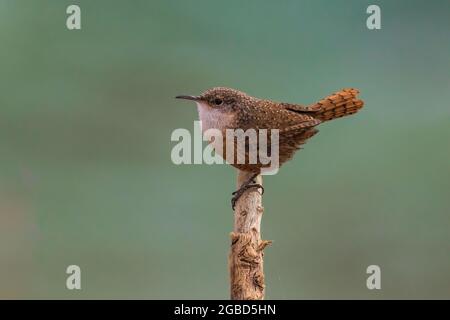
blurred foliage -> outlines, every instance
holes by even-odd
[[[366,105],[358,115],[321,126],[320,131],[276,176],[265,177],[263,237],[275,241],[266,251],[267,297],[276,299],[329,298],[450,298],[450,108],[450,41],[450,3],[446,1],[376,1],[382,7],[382,30],[370,31],[365,27],[366,9],[371,1],[198,1],[32,1],[0,0],[0,87],[0,298],[228,298],[227,256],[233,220],[229,202],[235,183],[235,170],[226,166],[189,165],[177,166],[170,162],[170,133],[176,128],[191,128],[197,116],[195,106],[172,99],[176,94],[197,94],[212,86],[230,86],[260,97],[308,104],[346,86],[359,88]],[[77,3],[82,9],[82,31],[68,31],[65,25],[67,5]],[[82,267],[82,291],[67,291],[65,268],[71,263]],[[372,263],[382,266],[382,291],[369,291],[366,287],[366,267]]]

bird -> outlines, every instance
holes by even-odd
[[[220,149],[215,141],[210,141],[217,153],[227,160],[226,131],[241,129],[245,131],[251,129],[259,133],[262,129],[269,130],[278,129],[278,166],[280,167],[292,158],[296,152],[311,138],[318,133],[317,126],[325,122],[353,114],[359,111],[364,105],[364,101],[358,98],[359,90],[352,88],[345,88],[326,97],[313,104],[307,105],[274,101],[251,96],[244,92],[235,89],[224,87],[214,87],[197,96],[189,95],[179,95],[175,98],[194,101],[196,103],[203,133],[210,129],[216,129],[223,133],[223,139]],[[268,164],[259,161],[250,163],[249,158],[249,150],[258,150],[258,146],[251,145],[249,141],[245,140],[245,150],[239,149],[233,139],[233,158],[229,163],[238,169],[254,174],[234,193],[231,201],[233,210],[238,199],[248,188],[261,188],[264,193],[262,185],[255,183],[255,179]],[[239,152],[245,153],[245,162],[235,161]]]

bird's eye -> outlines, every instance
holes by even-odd
[[[213,101],[215,105],[219,106],[220,105],[223,103],[223,100],[219,98],[215,98]]]

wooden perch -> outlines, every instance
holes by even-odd
[[[231,238],[231,249],[229,257],[230,285],[230,294],[232,300],[260,300],[264,299],[265,291],[265,283],[263,269],[263,251],[265,247],[269,245],[271,241],[262,240],[260,233],[261,220],[263,212],[261,189],[253,188],[246,191],[237,202],[234,213],[234,231],[230,234]],[[252,176],[252,173],[242,171],[238,170],[237,186],[238,188]],[[262,185],[262,178],[260,174],[256,179],[256,183]]]

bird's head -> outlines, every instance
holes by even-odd
[[[216,87],[207,90],[200,95],[199,96],[183,95],[176,96],[176,98],[181,99],[192,100],[196,102],[199,106],[211,108],[216,110],[229,111],[233,110],[237,106],[241,105],[250,97],[244,93],[234,89],[223,87]]]

